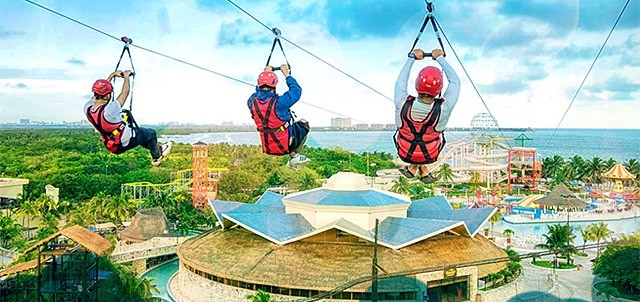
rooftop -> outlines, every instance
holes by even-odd
[[[290,243],[283,247],[266,240],[248,230],[239,227],[227,230],[219,230],[198,236],[180,245],[178,253],[181,263],[221,278],[227,278],[244,282],[290,288],[300,288],[327,291],[362,276],[371,276],[371,256],[372,248],[370,244],[331,244],[300,241]],[[460,236],[440,235],[397,250],[383,248],[378,250],[378,262],[390,273],[431,267],[448,266],[466,262],[485,260],[507,256],[502,250],[480,235],[474,238]],[[479,278],[498,271],[506,266],[503,262],[479,266]],[[363,292],[368,290],[370,283],[364,283],[352,287],[350,291]]]
[[[268,191],[254,204],[213,200],[208,202],[225,230],[237,225],[275,244],[285,245],[332,230],[345,232],[361,239],[365,242],[374,242],[375,219],[379,220],[379,244],[392,249],[401,249],[424,240],[446,233],[467,237],[475,237],[481,225],[489,219],[496,209],[492,207],[488,208],[454,210],[443,196],[435,197],[411,202],[406,196],[380,190],[368,188],[360,190],[338,190],[328,189],[324,187],[285,196]],[[329,180],[334,187],[347,188],[336,181],[344,180],[351,184],[358,184],[364,176],[351,173],[340,173]]]

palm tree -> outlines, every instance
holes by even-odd
[[[26,229],[28,234],[30,233],[30,222],[32,221],[33,217],[39,216],[39,213],[35,205],[35,202],[27,200],[24,200],[20,205],[20,206],[18,210],[17,215],[23,218],[23,222],[22,224],[24,227],[24,221],[26,217],[27,227]],[[27,235],[27,238],[31,236]]]
[[[43,217],[48,214],[50,213],[57,214],[58,212],[58,203],[49,196],[43,193],[35,200],[35,206],[39,214],[39,216]]]
[[[556,178],[557,174],[563,173],[564,169],[564,165],[565,165],[563,157],[559,155],[554,155],[554,156],[550,158],[548,157],[543,160],[543,176],[546,178]]]
[[[297,182],[297,187],[299,191],[303,191],[313,189],[318,187],[318,183],[317,176],[310,172],[306,172],[301,175]]]
[[[265,292],[261,290],[259,290],[254,294],[249,294],[244,297],[250,302],[268,302],[272,301],[270,294]]]
[[[609,229],[607,224],[603,222],[598,222],[600,223],[594,223],[590,224],[587,228],[588,232],[592,235],[591,239],[597,242],[597,257],[599,257],[600,253],[600,242],[601,240],[605,240],[611,236],[614,232],[613,231]]]
[[[622,165],[631,173],[635,175],[636,175],[637,178],[640,178],[640,162],[639,162],[635,159],[630,159]]]
[[[617,164],[617,162],[614,158],[610,158],[605,162],[604,167],[605,165],[605,170],[608,170],[612,168]]]
[[[105,297],[105,301],[119,301],[123,302],[128,301],[158,301],[158,299],[153,297],[153,293],[158,295],[159,291],[156,286],[151,283],[153,279],[145,278],[138,278],[135,272],[126,266],[114,265],[113,269],[114,270],[107,281],[107,285],[101,287],[103,290],[100,295]]]
[[[494,237],[494,227],[495,223],[499,222],[502,217],[502,215],[500,211],[498,209],[489,219],[490,224],[491,222],[491,237]]]
[[[515,232],[511,229],[506,229],[503,231],[503,235],[507,237],[507,242],[509,243],[511,242],[511,238],[514,234]]]
[[[399,194],[410,195],[411,191],[411,185],[407,179],[403,177],[399,177],[399,178],[393,181],[393,187],[392,185],[391,191]]]
[[[453,178],[453,172],[450,165],[447,163],[445,163],[440,166],[440,168],[436,171],[435,175],[438,179],[446,183],[448,183],[452,182]]]
[[[481,179],[481,174],[475,171],[471,173],[471,176],[470,183],[475,184],[480,183]]]
[[[617,288],[613,286],[610,284],[606,284],[599,289],[597,294],[595,295],[599,296],[604,295],[607,300],[607,302],[610,302],[612,296],[615,297],[620,296],[620,293]]]
[[[580,156],[578,155],[574,155],[576,156],[571,157],[567,163],[566,162],[567,168],[567,178],[571,179],[572,180],[581,180],[582,176],[583,176],[585,167],[585,163],[584,159]]]
[[[584,173],[584,176],[592,182],[600,183],[601,181],[601,174],[604,172],[605,168],[605,163],[602,159],[598,157],[594,157],[594,158],[586,161],[586,165]]]
[[[584,252],[586,244],[588,241],[592,240],[592,235],[588,227],[586,228],[582,228],[584,227],[580,226],[579,229],[580,234],[583,240],[583,243],[582,252]]]
[[[21,235],[22,226],[15,221],[11,216],[6,216],[2,215],[0,218],[0,246],[4,248],[9,248],[14,240],[18,239]]]
[[[553,225],[549,225],[547,234],[543,234],[544,239],[545,237],[545,242],[540,244],[535,245],[535,248],[540,248],[548,250],[553,253],[557,260],[559,254],[565,254],[567,257],[567,264],[569,261],[571,254],[576,252],[575,248],[572,244],[573,240],[575,239],[575,235],[573,235],[572,230],[568,225],[560,224]],[[554,267],[556,267],[557,261],[554,261]]]
[[[123,196],[109,197],[107,199],[107,203],[104,209],[106,215],[105,216],[110,219],[113,223],[119,224],[131,217],[131,213],[136,209],[136,204],[132,200],[128,194]]]

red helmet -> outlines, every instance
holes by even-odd
[[[259,75],[258,80],[258,87],[265,85],[270,87],[275,88],[278,82],[278,79],[275,73],[271,71],[264,71]]]
[[[110,82],[104,79],[99,79],[93,84],[92,91],[96,94],[97,94],[101,96],[105,96],[109,93],[113,92],[113,87]]]
[[[427,66],[420,71],[415,83],[416,91],[420,94],[425,94],[433,96],[436,96],[440,94],[442,89],[443,83],[443,79],[442,72],[437,67],[431,66]]]

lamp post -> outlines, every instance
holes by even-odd
[[[179,230],[179,220],[176,220],[176,247],[178,246]]]

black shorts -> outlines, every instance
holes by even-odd
[[[310,129],[308,122],[304,121],[298,121],[290,125],[291,129],[291,142],[289,148],[290,152],[292,152],[300,147],[300,146],[308,134]]]

